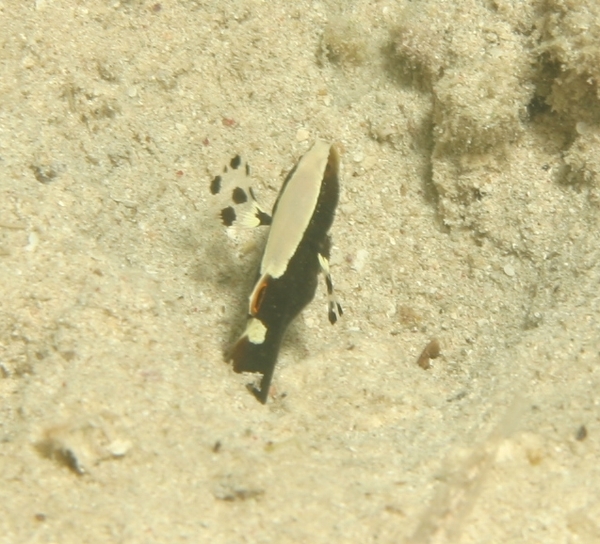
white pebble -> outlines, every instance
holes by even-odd
[[[39,242],[39,238],[38,234],[34,231],[33,231],[29,233],[28,238],[28,242],[27,247],[26,245],[24,250],[34,252],[37,247]]]
[[[368,251],[365,249],[361,249],[357,251],[352,267],[356,272],[361,272],[365,265],[368,258]]]
[[[33,68],[35,64],[35,60],[32,57],[27,55],[23,58],[22,63],[23,68],[28,69],[29,69]]]
[[[132,445],[129,440],[120,439],[116,439],[110,443],[107,447],[108,452],[115,457],[122,457],[127,454],[127,452],[131,449]]]
[[[303,128],[297,131],[296,135],[296,139],[298,142],[302,142],[307,140],[309,138],[310,134],[308,130]]]
[[[508,264],[504,266],[503,269],[504,272],[507,276],[512,277],[515,275],[515,270],[513,266],[509,264]]]

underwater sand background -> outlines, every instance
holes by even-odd
[[[600,542],[600,297],[600,5],[595,0],[268,2],[1,0],[0,13],[0,543],[200,542],[569,543]],[[208,181],[237,152],[249,161],[260,200],[270,207],[286,173],[317,136],[336,143],[343,157],[342,195],[333,230],[332,271],[345,316],[334,328],[327,321],[324,286],[289,331],[275,374],[273,396],[263,407],[245,389],[248,377],[234,374],[222,355],[243,327],[245,306],[265,233],[241,232],[230,238],[216,219],[218,204],[208,192]],[[436,337],[442,352],[426,370],[416,364],[422,349]]]

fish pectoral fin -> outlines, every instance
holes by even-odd
[[[319,252],[318,257],[322,272],[324,276],[327,290],[328,304],[328,318],[331,324],[335,324],[343,314],[342,308],[338,301],[334,290],[328,259]]]

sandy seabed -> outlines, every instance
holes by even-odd
[[[600,543],[600,234],[600,8],[594,0],[320,1],[132,1],[0,0],[0,543],[292,543]],[[236,152],[250,163],[257,196],[269,208],[285,175],[316,137],[335,142],[342,156],[342,194],[334,226],[331,268],[345,317],[334,327],[328,325],[324,285],[286,335],[267,406],[259,405],[245,387],[251,377],[234,373],[222,356],[243,328],[247,298],[266,233],[238,231],[229,236],[216,218],[220,202],[208,192],[209,181]],[[416,363],[421,351],[435,337],[442,351],[426,370]]]

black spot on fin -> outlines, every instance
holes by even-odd
[[[231,159],[230,164],[230,165],[232,169],[237,170],[240,166],[242,162],[241,156],[240,155],[236,155]],[[249,171],[247,168],[247,173],[249,173]]]
[[[221,186],[222,180],[221,176],[216,176],[211,182],[210,186],[210,190],[211,194],[215,195],[219,193],[221,189]]]
[[[222,222],[225,226],[230,227],[235,223],[236,219],[236,213],[233,207],[229,206],[221,210],[221,218]]]
[[[232,192],[232,199],[234,203],[239,205],[240,204],[246,203],[248,200],[248,196],[245,190],[240,187],[236,187]]]

